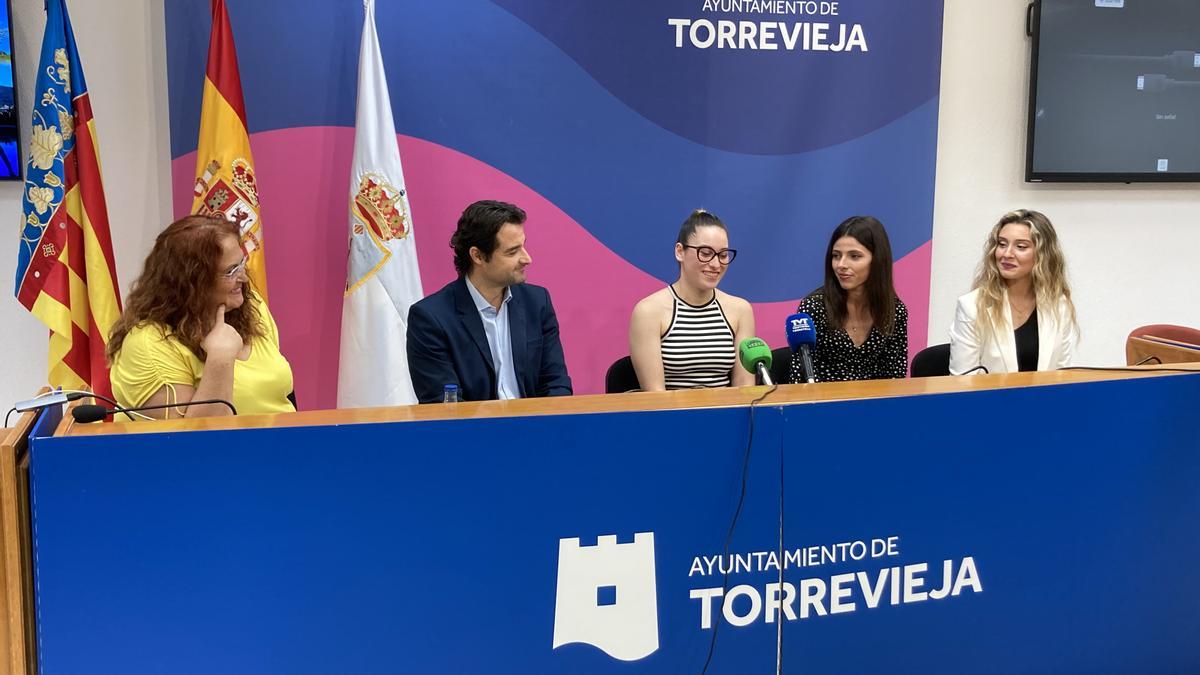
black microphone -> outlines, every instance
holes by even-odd
[[[801,356],[803,372],[802,376],[807,383],[815,383],[815,375],[811,359],[811,348],[816,347],[817,337],[813,320],[809,313],[797,312],[787,318],[785,327],[788,343],[794,353],[799,352]]]
[[[72,409],[72,415],[75,421],[81,423],[89,423],[102,420],[111,414],[122,413],[128,415],[133,412],[172,408],[186,408],[192,405],[215,404],[222,404],[228,407],[233,415],[238,415],[237,411],[233,404],[227,401],[218,399],[210,399],[206,400],[195,400],[184,403],[169,404],[126,408],[118,407],[107,409],[100,405],[86,404],[80,405]]]

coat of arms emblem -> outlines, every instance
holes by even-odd
[[[347,293],[353,292],[360,285],[377,274],[390,259],[406,244],[411,246],[412,223],[405,189],[396,187],[378,173],[364,173],[353,196],[350,210],[353,223],[349,245],[347,284]],[[385,287],[392,282],[385,280]]]
[[[217,174],[222,165],[216,160],[210,161],[201,177],[197,179],[194,188],[194,195],[202,200],[196,213],[203,215],[221,215],[238,225],[247,254],[259,248],[261,244],[257,228],[259,203],[257,185],[253,170],[245,159],[237,158],[232,163],[229,181]]]
[[[385,181],[377,174],[367,173],[362,178],[355,196],[353,209],[354,225],[354,234],[358,235],[369,232],[372,239],[381,244],[394,239],[402,239],[408,235],[410,218],[404,198],[404,190],[396,188]]]

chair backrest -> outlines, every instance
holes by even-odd
[[[625,356],[614,362],[606,372],[605,383],[605,393],[622,393],[639,390],[640,385],[630,356]],[[789,382],[790,372],[791,351],[788,346],[772,350],[772,364],[770,370],[772,378],[776,384],[785,384]],[[734,367],[740,368],[740,363]]]
[[[1127,365],[1133,365],[1137,358],[1134,354],[1129,340],[1135,337],[1150,336],[1192,344],[1200,344],[1200,329],[1168,324],[1154,324],[1139,327],[1130,332],[1126,341],[1126,351]]]
[[[946,343],[928,347],[918,352],[912,361],[910,373],[911,377],[922,377],[945,376],[949,375],[950,351],[950,344]]]
[[[790,383],[790,368],[792,353],[790,347],[783,347],[772,350],[772,361],[770,372],[772,378],[776,384],[786,384]]]
[[[605,393],[623,393],[641,389],[632,362],[631,356],[624,356],[613,363],[607,371],[605,379]]]

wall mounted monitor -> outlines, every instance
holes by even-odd
[[[19,157],[19,149],[18,118],[14,85],[14,71],[11,23],[11,3],[3,0],[0,4],[0,180],[21,180],[21,163]]]
[[[1200,0],[1037,0],[1029,6],[1027,30],[1032,39],[1032,49],[1026,165],[1026,181],[1093,181],[1097,182],[1200,181]]]

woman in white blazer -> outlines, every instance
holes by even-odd
[[[985,244],[984,255],[971,292],[958,298],[955,318],[950,330],[951,353],[950,374],[994,373],[1055,369],[1070,365],[1078,338],[1076,314],[1066,276],[1065,261],[1053,226],[1043,214],[1028,210],[1016,210],[1005,215],[993,228]]]

